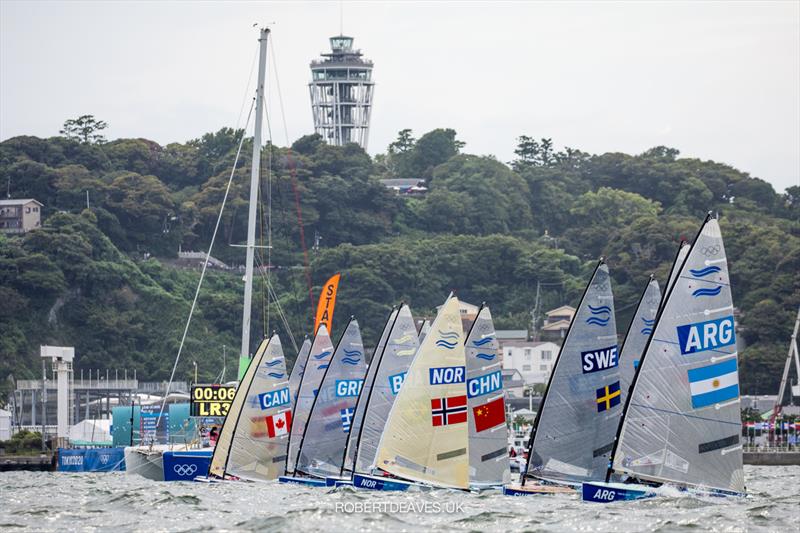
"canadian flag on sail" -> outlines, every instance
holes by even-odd
[[[286,411],[274,415],[270,415],[266,417],[268,436],[272,438],[288,434],[291,426],[291,411]]]

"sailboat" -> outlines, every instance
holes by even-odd
[[[292,406],[293,408],[297,400],[297,396],[301,379],[308,360],[311,349],[311,341],[306,337],[298,353],[289,378],[289,385],[292,401]]]
[[[744,495],[737,353],[732,300],[726,256],[718,221],[709,215],[704,222],[666,297],[643,355],[626,402],[604,482],[587,482],[581,487],[584,501],[607,502],[645,498],[658,494],[653,485],[666,484],[701,494]]]
[[[338,478],[333,480],[335,485],[346,485],[353,484],[351,480],[356,457],[357,442],[360,437],[364,418],[365,407],[371,394],[371,390],[375,382],[375,375],[379,367],[389,335],[398,313],[398,309],[393,306],[386,321],[380,337],[371,357],[364,382],[356,402],[351,429],[349,433],[341,468]]]
[[[285,478],[294,476],[302,440],[320,385],[331,360],[334,349],[326,326],[321,324],[316,333],[309,353],[308,362],[300,380],[290,432],[285,469]]]
[[[642,354],[653,329],[662,298],[659,283],[651,274],[639,300],[636,310],[630,323],[620,351],[620,403],[624,404],[636,370],[639,364]]]
[[[502,382],[502,362],[492,318],[489,307],[483,305],[471,327],[465,343],[467,390],[467,403],[469,419],[469,459],[470,487],[476,489],[499,488],[510,482],[511,475],[508,448],[508,430],[505,411],[505,399]]]
[[[425,319],[422,324],[419,331],[418,338],[420,345],[426,336],[430,331],[431,324],[429,320]]]
[[[209,476],[219,479],[233,478],[264,481],[275,479],[282,474],[286,456],[287,444],[292,417],[291,397],[282,347],[278,336],[274,335],[269,340],[263,340],[245,372],[224,422],[210,463]]]
[[[601,257],[586,288],[561,348],[533,426],[529,443],[527,465],[520,484],[503,487],[505,495],[547,494],[558,492],[571,492],[584,481],[604,479],[621,409],[620,400],[620,378],[613,296],[608,266]],[[538,482],[526,483],[528,478],[535,478]]]
[[[372,475],[353,474],[353,487],[374,490],[407,490],[415,484],[446,488],[467,489],[469,485],[469,456],[467,398],[464,339],[457,298],[451,295],[440,310],[409,368],[390,412],[378,446],[375,463],[380,474]]]
[[[358,322],[352,316],[326,369],[312,406],[311,411],[300,438],[298,456],[293,476],[284,476],[279,479],[284,482],[298,482],[311,485],[333,485],[333,481],[328,482],[327,478],[340,474],[348,437],[351,428],[356,401],[362,389],[366,369],[362,339]]]
[[[356,432],[351,434],[348,453],[351,458],[350,464],[342,466],[342,480],[337,485],[352,484],[352,474],[372,474],[375,469],[375,461],[381,436],[386,425],[387,418],[403,385],[406,374],[413,360],[418,348],[417,334],[410,309],[407,304],[402,304],[396,312],[382,350],[377,359],[370,367],[372,372],[369,390],[363,390],[356,410],[361,412],[362,423]],[[348,472],[344,472],[347,465]]]

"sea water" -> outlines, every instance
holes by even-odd
[[[360,531],[603,531],[618,533],[645,531],[746,531],[789,532],[800,531],[800,467],[745,467],[748,498],[690,497],[662,498],[602,505],[581,502],[577,495],[509,497],[490,492],[475,494],[442,490],[412,493],[374,493],[347,488],[319,489],[279,483],[230,483],[156,482],[125,473],[85,474],[16,472],[0,473],[0,529],[11,531],[55,531],[78,530],[134,531],[330,531],[345,533]]]

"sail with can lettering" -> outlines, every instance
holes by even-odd
[[[625,475],[638,479],[742,493],[744,488],[737,353],[733,304],[725,250],[718,220],[707,217],[666,299],[639,368],[627,403],[609,474]]]
[[[348,436],[351,430],[356,401],[361,391],[366,371],[363,342],[358,322],[351,318],[338,344],[323,378],[300,442],[300,449],[296,472],[317,477],[337,476],[340,472]]]
[[[508,452],[508,430],[505,413],[505,400],[502,382],[502,356],[499,349],[490,309],[483,305],[474,321],[466,340],[465,348],[469,425],[470,484],[474,486],[498,486],[510,482],[510,464]]]
[[[287,455],[286,474],[293,474],[296,466],[303,434],[321,382],[326,370],[329,366],[334,349],[327,329],[324,324],[319,327],[313,340],[306,367],[303,371],[294,408]]]
[[[379,469],[404,479],[444,487],[465,489],[469,487],[469,461],[464,339],[457,298],[451,295],[440,310],[412,363],[392,408],[378,448],[376,464]]]
[[[621,348],[619,358],[621,390],[621,402],[623,406],[646,344],[652,333],[662,298],[659,284],[655,277],[651,276],[641,296]]]
[[[274,335],[268,340],[263,340],[250,363],[239,386],[226,418],[211,460],[210,474],[222,478],[228,475],[254,480],[273,480],[283,473],[291,418],[291,398],[282,347],[278,336]]]
[[[621,390],[613,295],[608,267],[601,258],[579,304],[562,346],[532,429],[527,469],[527,476],[569,484],[577,484],[584,481],[604,479],[622,408],[620,401]]]
[[[379,341],[374,350],[368,367],[361,393],[357,399],[353,421],[352,428],[348,436],[348,440],[343,463],[340,475],[348,475],[353,472],[356,452],[356,443],[359,437],[361,428],[363,424],[366,401],[375,380],[375,375],[380,365],[380,361],[384,351],[389,334],[398,312],[397,308],[393,307],[385,324]]]
[[[418,349],[418,339],[413,317],[408,305],[402,304],[389,334],[383,354],[377,366],[373,384],[368,394],[364,399],[364,420],[356,444],[356,473],[371,473],[374,468],[378,445],[390,412],[404,381],[407,372]]]
[[[296,403],[299,386],[309,355],[311,348],[311,340],[306,337],[298,353],[289,378],[289,385],[292,401],[292,406]]]
[[[425,319],[422,324],[418,335],[418,340],[419,344],[421,344],[428,333],[429,333],[431,324],[429,320]]]

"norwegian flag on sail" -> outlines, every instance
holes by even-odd
[[[288,434],[291,426],[291,411],[285,411],[277,414],[266,416],[267,429],[268,435],[271,438],[282,436]]]
[[[432,424],[434,427],[461,423],[467,422],[467,399],[466,395],[452,397],[438,398],[431,399],[431,404]]]

